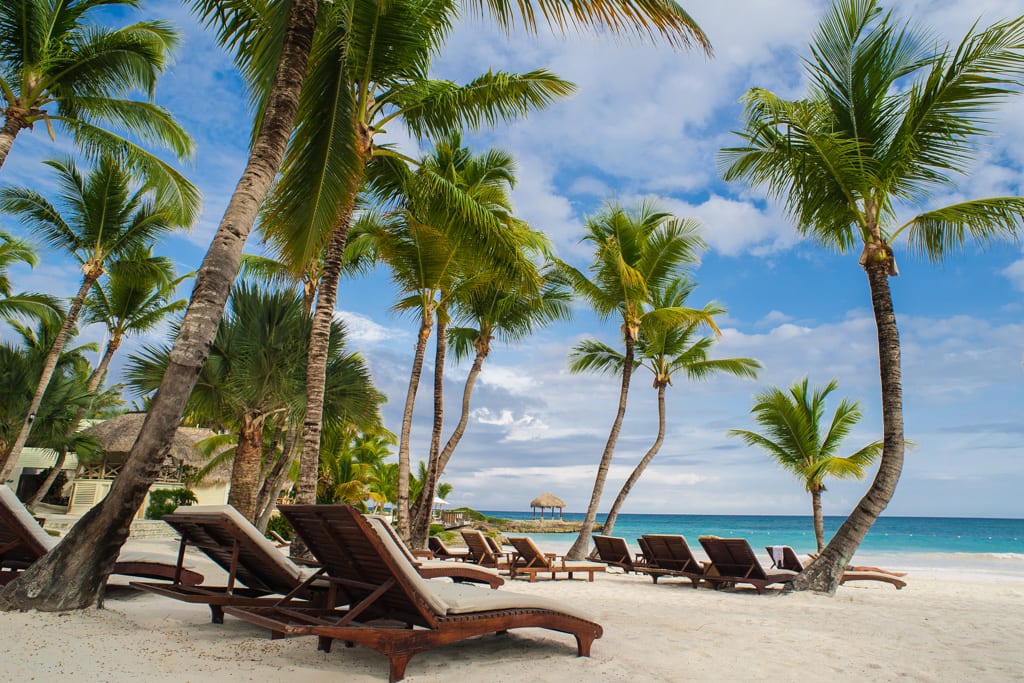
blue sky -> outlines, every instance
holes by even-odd
[[[838,395],[860,401],[865,417],[846,443],[848,452],[881,436],[876,346],[866,279],[855,254],[835,255],[800,240],[779,208],[745,186],[723,184],[716,172],[715,153],[735,141],[730,131],[739,126],[739,97],[753,85],[794,97],[803,93],[801,58],[826,3],[794,0],[781,12],[773,1],[684,2],[716,48],[714,58],[606,36],[504,35],[476,19],[459,24],[436,64],[435,75],[462,82],[490,68],[520,71],[544,67],[578,84],[578,94],[526,120],[466,137],[475,149],[497,146],[514,153],[520,170],[514,197],[517,214],[550,235],[561,257],[583,266],[587,252],[578,243],[583,221],[611,196],[625,203],[651,197],[676,215],[700,219],[709,248],[695,274],[700,285],[690,302],[718,301],[729,308],[715,352],[721,357],[754,356],[766,365],[757,382],[724,378],[691,385],[680,379],[667,393],[669,431],[661,452],[627,502],[625,511],[738,514],[809,514],[809,495],[764,455],[724,436],[729,428],[750,428],[751,394],[770,385],[787,386],[807,374],[814,385],[838,378]],[[890,282],[902,338],[906,437],[916,442],[887,515],[1024,517],[1022,452],[1024,255],[1019,245],[1002,244],[983,251],[971,246],[936,267],[898,249],[900,276]],[[496,347],[476,388],[471,425],[444,478],[455,486],[451,502],[487,509],[526,509],[531,498],[549,490],[583,511],[617,402],[617,382],[606,378],[568,375],[565,359],[570,346],[588,335],[616,344],[617,328],[579,309],[572,321],[547,328],[519,348]],[[245,99],[229,60],[177,1],[144,2],[144,15],[171,19],[184,33],[174,66],[158,85],[157,100],[171,109],[196,140],[196,159],[184,169],[205,194],[203,217],[189,234],[170,238],[163,248],[184,270],[198,267],[244,164],[249,130]],[[415,337],[414,322],[389,312],[395,296],[385,273],[342,284],[337,310],[390,401],[383,410],[388,427],[397,432]],[[967,175],[932,199],[933,208],[960,198],[1024,194],[1024,97],[1017,97],[992,115],[997,135],[983,142]],[[894,6],[902,16],[926,22],[941,42],[957,41],[977,18],[983,25],[1021,12],[1014,1],[902,2]],[[631,390],[630,405],[604,497],[603,510],[656,434],[655,394],[642,370]],[[0,175],[0,182],[46,187],[49,178],[39,160],[72,152],[63,140],[51,144],[42,127],[19,137]],[[14,270],[15,288],[67,295],[77,288],[78,269],[51,253],[34,271]],[[848,514],[868,484],[835,481],[823,498],[826,514]],[[414,427],[413,456],[425,453],[429,428],[429,374],[425,373]],[[449,425],[455,423],[466,367],[449,367],[447,385]],[[417,147],[398,129],[382,137],[414,153]],[[102,341],[102,329],[88,329],[81,338]],[[127,343],[114,370],[134,348]],[[0,218],[5,229],[20,230],[9,219]]]

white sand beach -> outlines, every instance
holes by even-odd
[[[612,573],[599,575],[592,584],[582,580],[509,581],[501,590],[540,594],[583,606],[604,626],[604,637],[594,643],[591,659],[577,658],[572,636],[536,629],[522,629],[505,635],[480,637],[417,655],[409,664],[405,680],[413,682],[465,680],[473,683],[539,681],[720,681],[732,678],[762,681],[1014,681],[1024,676],[1024,574],[999,571],[996,562],[986,571],[913,569],[903,591],[883,584],[861,583],[842,586],[834,597],[810,594],[756,595],[752,590],[722,591],[690,588],[688,582],[665,580],[656,585],[647,577]],[[116,576],[103,608],[73,613],[0,613],[0,636],[10,652],[0,663],[0,672],[7,681],[171,682],[300,681],[304,683],[386,681],[387,658],[367,648],[346,648],[337,642],[331,653],[317,652],[314,637],[271,641],[265,631],[227,615],[224,625],[210,624],[209,609],[135,591]],[[193,559],[201,571],[214,578],[218,570],[198,554]]]

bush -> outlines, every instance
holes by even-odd
[[[161,519],[165,515],[172,513],[180,505],[190,505],[199,502],[191,490],[180,488],[178,489],[157,489],[150,492],[150,501],[145,514],[145,519]]]
[[[291,541],[294,534],[293,530],[288,521],[283,515],[274,515],[269,520],[267,527],[268,538],[271,531],[274,531],[287,541]]]

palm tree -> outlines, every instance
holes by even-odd
[[[599,463],[591,498],[582,528],[567,556],[571,559],[582,559],[587,553],[598,508],[625,412],[637,340],[651,301],[651,294],[680,275],[681,267],[696,262],[698,251],[704,244],[698,233],[698,223],[677,218],[644,201],[630,210],[609,202],[604,211],[588,220],[582,242],[593,244],[594,254],[587,275],[566,264],[561,264],[563,272],[577,294],[587,302],[601,319],[619,318],[625,346],[617,411]],[[716,330],[713,319],[704,312],[684,308],[660,309],[656,315],[662,320],[700,321]]]
[[[936,190],[952,185],[952,175],[967,169],[976,137],[988,134],[986,114],[994,105],[1018,90],[1024,67],[1024,17],[972,29],[956,47],[938,46],[928,34],[900,25],[873,0],[848,0],[831,9],[815,33],[807,66],[809,95],[791,102],[759,88],[747,92],[743,146],[721,150],[720,163],[726,180],[745,179],[783,202],[800,232],[829,249],[846,252],[861,246],[859,262],[866,272],[877,330],[881,381],[884,450],[874,482],[814,564],[794,582],[794,588],[834,592],[846,563],[894,494],[903,465],[904,446],[899,338],[888,279],[897,274],[893,245],[904,235],[910,248],[937,262],[972,238],[983,244],[1000,238],[1018,236],[1024,213],[1024,197],[1003,197],[968,200],[950,206],[924,210],[900,224],[898,216],[920,209]]]
[[[3,123],[0,133],[0,163],[2,167],[18,134],[41,122],[53,140],[56,127],[70,133],[80,150],[97,162],[101,156],[115,155],[129,171],[143,176],[176,204],[187,224],[198,215],[200,200],[198,190],[168,164],[133,141],[136,137],[170,150],[179,160],[192,156],[192,141],[167,110],[152,102],[156,81],[169,62],[179,34],[167,23],[159,21],[140,22],[118,29],[98,25],[91,19],[106,6],[138,7],[138,0],[69,0],[63,3],[46,0],[8,0],[0,5],[0,98]],[[127,98],[133,92],[146,93],[148,101],[140,101]]]
[[[150,404],[146,420],[115,486],[101,504],[91,509],[68,534],[58,547],[0,591],[0,609],[36,609],[54,611],[85,608],[99,597],[127,535],[129,524],[159,471],[162,455],[172,440],[189,395],[213,341],[247,239],[281,161],[292,129],[315,31],[317,0],[291,0],[286,20],[274,24],[285,29],[262,43],[251,38],[270,34],[269,27],[244,12],[251,4],[242,0],[192,0],[198,14],[216,27],[220,43],[237,50],[236,63],[246,72],[255,64],[276,63],[274,75],[264,80],[272,85],[257,98],[257,118],[250,156],[196,278],[196,284],[160,388]],[[694,21],[672,0],[596,0],[584,6],[573,0],[544,0],[542,14],[547,21],[561,27],[594,27],[661,37],[674,46],[688,47],[695,44],[709,51],[709,43]],[[489,11],[503,27],[510,28],[515,13],[505,0],[469,0],[473,5]],[[535,29],[535,4],[526,0],[517,4],[527,29]]]
[[[0,212],[11,214],[30,230],[37,234],[50,246],[64,251],[80,264],[83,275],[80,287],[73,299],[45,363],[34,396],[19,434],[6,452],[0,455],[0,479],[5,478],[18,458],[31,430],[31,416],[36,413],[68,334],[77,321],[86,296],[105,271],[106,266],[112,261],[128,255],[141,246],[149,244],[167,232],[183,224],[170,206],[147,186],[133,190],[133,181],[127,169],[110,157],[104,157],[84,177],[71,159],[44,162],[56,171],[60,201],[56,206],[35,190],[23,187],[0,187]]]
[[[171,314],[183,311],[187,302],[183,299],[171,300],[178,286],[192,276],[192,272],[175,279],[172,261],[164,257],[153,256],[150,246],[141,246],[120,261],[111,264],[105,282],[96,282],[84,303],[83,322],[87,324],[104,324],[108,337],[103,356],[91,376],[88,387],[91,392],[97,389],[115,353],[120,347],[125,337],[151,331]]]
[[[698,330],[703,324],[703,319],[681,320],[673,317],[665,321],[659,317],[658,310],[683,308],[696,285],[685,277],[669,281],[666,287],[652,293],[651,310],[642,322],[635,349],[635,364],[651,371],[654,376],[653,387],[657,392],[658,432],[655,440],[623,484],[603,523],[602,534],[611,535],[624,501],[662,446],[666,430],[665,393],[674,375],[681,372],[691,381],[705,380],[722,372],[738,377],[755,378],[761,363],[749,358],[712,359],[707,356],[716,339],[710,336],[698,336]],[[597,372],[617,376],[621,373],[625,359],[622,353],[594,339],[579,342],[570,353],[570,372]],[[708,317],[720,316],[728,311],[710,302],[701,311]]]
[[[812,499],[813,523],[819,554],[825,546],[821,494],[826,490],[824,479],[828,476],[844,479],[862,479],[866,470],[882,453],[883,441],[875,441],[844,457],[836,456],[842,442],[862,416],[858,403],[842,399],[824,433],[821,422],[825,412],[825,398],[839,386],[836,379],[810,393],[807,377],[791,386],[787,393],[774,387],[756,395],[751,411],[762,432],[735,429],[728,432],[729,436],[738,436],[749,445],[762,448],[782,467],[792,473],[803,482]]]
[[[13,294],[8,271],[11,265],[20,262],[32,267],[37,264],[38,258],[31,246],[23,240],[14,237],[4,231],[0,231],[0,320],[52,318],[63,315],[58,302],[49,295],[30,293]]]

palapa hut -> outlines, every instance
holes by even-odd
[[[565,505],[564,501],[548,491],[532,500],[530,504],[533,512],[533,518],[537,520],[537,508],[540,508],[541,512],[540,520],[544,521],[544,512],[546,508],[551,508],[551,515],[550,519],[554,520],[554,512],[557,507],[560,521],[561,521],[563,512]]]
[[[89,464],[80,463],[71,495],[68,514],[82,514],[105,497],[123,466],[146,417],[146,413],[128,413],[106,420],[83,431],[98,438],[104,450],[103,460]],[[206,464],[208,458],[196,447],[200,441],[215,435],[212,430],[179,426],[157,479],[150,489],[172,489],[189,487],[194,492],[200,504],[225,504],[231,470],[226,466],[217,467],[197,485],[186,485],[190,473]],[[148,495],[138,514],[143,515],[148,503]]]

